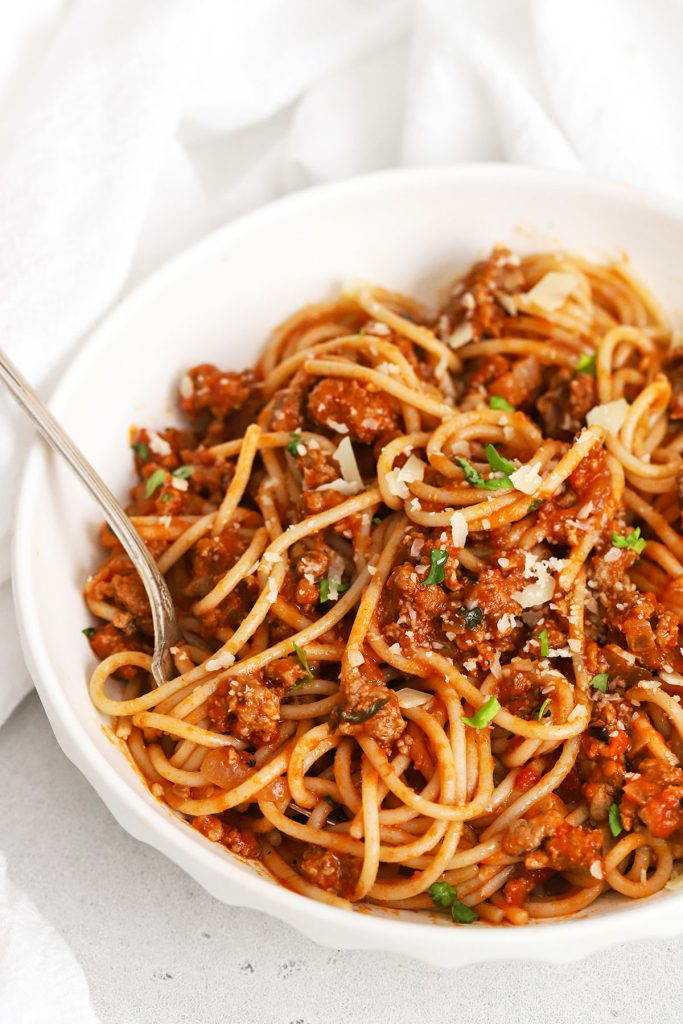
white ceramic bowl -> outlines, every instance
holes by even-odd
[[[682,300],[683,211],[673,204],[615,184],[539,170],[490,165],[390,172],[289,197],[221,229],[164,269],[113,311],[77,356],[53,397],[53,410],[116,493],[124,496],[132,476],[127,434],[131,425],[163,425],[171,419],[174,390],[180,371],[202,360],[235,369],[251,363],[271,328],[300,305],[330,296],[348,276],[361,277],[429,299],[460,270],[500,240],[522,251],[561,246],[588,249],[600,256],[625,250],[655,291],[674,305]],[[562,962],[629,938],[672,935],[683,930],[683,895],[667,892],[640,903],[611,898],[572,921],[538,924],[519,929],[480,925],[464,928],[405,913],[363,909],[348,913],[296,895],[204,839],[149,795],[119,750],[105,735],[102,719],[91,704],[85,686],[94,662],[80,631],[89,619],[81,597],[83,581],[103,556],[96,542],[99,512],[66,468],[37,441],[28,459],[18,502],[14,555],[14,591],[26,659],[60,746],[94,787],[124,829],[163,852],[224,903],[258,908],[290,923],[324,945],[392,951],[444,967],[491,959],[528,957]]]

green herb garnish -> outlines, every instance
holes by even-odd
[[[538,635],[538,640],[540,648],[541,657],[546,658],[549,656],[549,642],[547,629],[542,629]]]
[[[458,610],[458,614],[463,615],[465,627],[469,630],[472,630],[476,628],[482,623],[484,616],[483,610],[477,606],[470,609],[463,607]]]
[[[515,413],[515,408],[502,397],[494,395],[489,399],[489,405],[491,409],[496,410],[505,411],[511,413]]]
[[[144,494],[145,499],[151,497],[155,490],[163,485],[166,480],[166,471],[162,469],[156,469],[147,479]]]
[[[171,500],[172,495],[169,493],[165,493],[167,494],[162,495],[160,499],[161,503],[165,503]]]
[[[330,582],[328,577],[324,577],[319,584],[319,603],[324,603],[329,600],[330,592]],[[336,586],[337,595],[343,593],[349,589],[350,583],[338,582]]]
[[[95,633],[95,629],[92,627],[87,627],[82,630],[82,634],[86,637],[89,638]]]
[[[501,705],[496,697],[491,697],[481,706],[476,711],[471,717],[462,716],[462,721],[471,727],[477,729],[487,727],[501,708]]]
[[[468,924],[480,919],[478,913],[472,908],[468,906],[461,901],[456,899],[451,906],[451,915],[455,923]]]
[[[443,583],[445,578],[444,567],[448,558],[448,552],[440,549],[431,549],[430,555],[431,561],[431,567],[428,575],[421,585],[424,586]]]
[[[589,685],[593,688],[603,693],[607,693],[607,686],[609,677],[607,672],[603,672],[594,675],[591,679]]]
[[[530,514],[538,510],[545,502],[541,499],[536,499],[529,507],[526,514]]]
[[[183,479],[187,479],[193,474],[195,467],[190,465],[183,465],[172,471],[172,476],[176,478]]]
[[[550,698],[546,698],[540,707],[537,713],[536,717],[539,722],[542,721],[546,711],[551,703]]]
[[[614,837],[618,837],[624,829],[621,820],[619,806],[613,802],[610,806],[608,816],[610,831]]]
[[[456,461],[460,466],[464,473],[466,481],[478,489],[492,490],[512,488],[514,484],[506,477],[498,478],[484,479],[475,468],[467,460],[462,457],[456,457]]]
[[[516,471],[513,464],[499,453],[493,444],[487,444],[485,448],[486,457],[492,472],[501,472],[508,476]]]
[[[637,554],[641,554],[647,545],[647,541],[641,537],[641,531],[640,527],[636,527],[630,534],[626,535],[612,534],[611,538],[611,542],[614,547],[622,549],[633,549]]]
[[[389,699],[387,696],[376,700],[367,707],[357,711],[350,711],[342,710],[339,714],[339,720],[351,724],[361,724],[372,718],[382,709]]]
[[[306,682],[313,678],[306,654],[296,642],[293,642],[293,648],[300,665],[306,673],[306,676],[296,685],[300,685],[301,682]]]
[[[136,443],[131,446],[134,451],[143,462],[147,461],[149,457],[149,448],[147,443],[142,442],[140,443]]]
[[[336,806],[334,801],[332,797],[328,794],[323,794],[323,798],[328,805],[333,808]]]
[[[374,516],[372,519],[372,524],[375,525],[379,525],[383,522],[382,518],[378,516]]]
[[[289,434],[290,440],[287,445],[287,450],[292,456],[296,457],[298,454],[298,447],[302,442],[300,433],[293,432]]]
[[[434,882],[429,888],[428,893],[434,905],[443,910],[450,910],[454,922],[466,924],[477,920],[479,916],[476,911],[462,903],[457,897],[457,890],[447,882]]]
[[[596,354],[594,353],[590,355],[583,354],[576,365],[575,370],[578,372],[582,372],[596,377]]]

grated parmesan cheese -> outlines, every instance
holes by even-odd
[[[553,311],[559,309],[580,284],[579,278],[575,275],[567,273],[551,271],[547,273],[523,296],[524,302],[547,311]]]
[[[586,421],[589,426],[596,425],[602,426],[610,433],[616,435],[622,427],[628,413],[629,407],[627,401],[623,398],[599,405],[590,410],[586,417]]]
[[[188,480],[177,477],[171,476],[171,484],[173,488],[179,491],[187,491],[188,487]]]
[[[207,661],[206,666],[209,671],[215,671],[229,667],[235,662],[235,655],[227,651],[222,651],[218,656]]]
[[[347,425],[343,423],[336,421],[332,419],[328,419],[327,424],[329,428],[341,434],[349,434],[349,429]]]
[[[386,477],[388,489],[391,494],[402,499],[407,499],[410,495],[407,484],[411,482],[423,480],[424,476],[425,466],[423,462],[412,454],[401,469],[394,469],[387,473]]]
[[[533,495],[541,484],[542,479],[538,471],[540,467],[540,463],[534,463],[522,466],[511,474],[509,478],[516,490],[528,495]]]
[[[451,531],[452,535],[452,540],[455,547],[460,548],[465,546],[468,533],[468,525],[461,510],[455,510],[450,518]]]
[[[446,340],[447,344],[453,349],[457,349],[469,343],[473,339],[474,335],[472,324],[467,320],[458,326]]]
[[[179,385],[179,391],[181,398],[188,400],[191,398],[194,392],[194,385],[191,377],[187,373],[182,375]]]
[[[335,490],[342,494],[349,496],[357,494],[363,489],[361,484],[351,483],[340,478],[319,486],[315,490],[319,492],[330,490]]]
[[[340,443],[333,454],[333,458],[338,462],[343,479],[348,483],[359,485],[362,489],[363,483],[350,438],[345,437]]]
[[[150,450],[161,457],[164,457],[172,454],[172,449],[170,444],[155,431],[148,431],[149,445]]]
[[[422,706],[430,702],[432,695],[409,687],[405,687],[395,692],[398,700],[399,707],[408,709]]]
[[[348,661],[352,666],[357,667],[363,664],[365,660],[363,655],[358,648],[353,647],[348,649]]]

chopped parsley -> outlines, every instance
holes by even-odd
[[[529,507],[527,513],[528,514],[532,513],[536,511],[545,503],[543,499],[536,499]]]
[[[429,573],[421,585],[424,586],[443,583],[445,578],[444,567],[448,558],[448,551],[435,548],[430,551],[431,565]]]
[[[463,457],[456,457],[456,461],[462,468],[466,481],[476,488],[488,490],[492,490],[512,488],[513,484],[507,477],[495,478],[487,479],[483,478],[471,463]]]
[[[145,487],[144,496],[146,498],[150,498],[154,491],[165,483],[166,479],[166,471],[162,469],[156,469],[147,479]]]
[[[614,837],[618,837],[624,829],[621,820],[619,808],[614,801],[610,806],[608,816],[610,831]]]
[[[82,630],[82,634],[86,637],[89,638],[95,633],[95,629],[92,627],[87,627]]]
[[[293,648],[300,665],[306,673],[298,685],[302,682],[305,682],[313,678],[306,654],[296,642],[293,642]]]
[[[488,443],[485,448],[486,457],[490,467],[493,472],[501,472],[508,476],[514,472],[515,468],[513,464],[498,452],[494,445]]]
[[[466,629],[471,630],[475,629],[482,623],[484,616],[483,610],[480,607],[476,606],[468,610],[466,607],[459,609],[459,613],[464,617],[464,622]]]
[[[165,493],[167,494],[162,495],[160,499],[161,503],[165,503],[171,500],[172,495],[169,493]]]
[[[361,724],[376,716],[389,700],[388,696],[376,700],[364,709],[347,711],[343,709],[339,714],[339,720],[351,724]]]
[[[589,685],[593,688],[603,693],[607,693],[607,686],[609,677],[607,672],[602,672],[594,675],[591,679]]]
[[[447,882],[434,882],[429,888],[428,893],[435,906],[443,910],[450,910],[454,922],[466,924],[478,920],[479,916],[476,911],[462,903],[457,897],[457,890]]]
[[[539,722],[542,721],[546,711],[551,703],[550,698],[546,698],[540,707],[537,713],[536,717]]]
[[[140,459],[141,461],[146,462],[149,457],[149,448],[147,443],[142,442],[140,443],[136,443],[131,446],[134,451]]]
[[[489,399],[489,405],[491,409],[496,410],[505,411],[511,413],[515,413],[515,408],[502,397],[494,395]]]
[[[538,640],[540,648],[541,657],[546,658],[549,656],[549,641],[547,629],[542,629],[538,635]]]
[[[378,516],[374,516],[372,519],[372,524],[375,525],[379,525],[383,522],[382,518]]]
[[[330,596],[330,582],[328,577],[325,577],[320,580],[319,587],[319,603],[324,603],[328,601]],[[336,586],[337,595],[343,593],[349,589],[350,583],[338,582]]]
[[[488,726],[500,709],[501,705],[496,697],[491,697],[481,706],[476,711],[471,717],[461,716],[464,723],[475,729],[480,729]]]
[[[183,465],[172,471],[172,476],[176,478],[182,479],[186,479],[190,477],[193,473],[195,467],[190,465]]]
[[[637,554],[641,554],[647,545],[647,541],[641,537],[641,531],[640,527],[636,527],[632,532],[626,535],[621,535],[613,533],[611,537],[611,542],[614,547],[622,549],[633,549]]]
[[[287,445],[287,451],[293,456],[298,456],[298,447],[302,442],[300,433],[293,432],[289,434],[290,440]]]
[[[585,373],[596,377],[596,354],[594,353],[590,355],[583,354],[576,365],[575,371]]]

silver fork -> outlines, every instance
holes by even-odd
[[[170,647],[183,641],[170,592],[154,559],[119,503],[106,485],[7,356],[0,349],[0,376],[15,399],[32,420],[45,440],[63,457],[99,505],[107,522],[130,558],[142,581],[150,603],[154,632],[154,652],[152,662],[152,674],[157,687],[172,678],[176,673]]]

